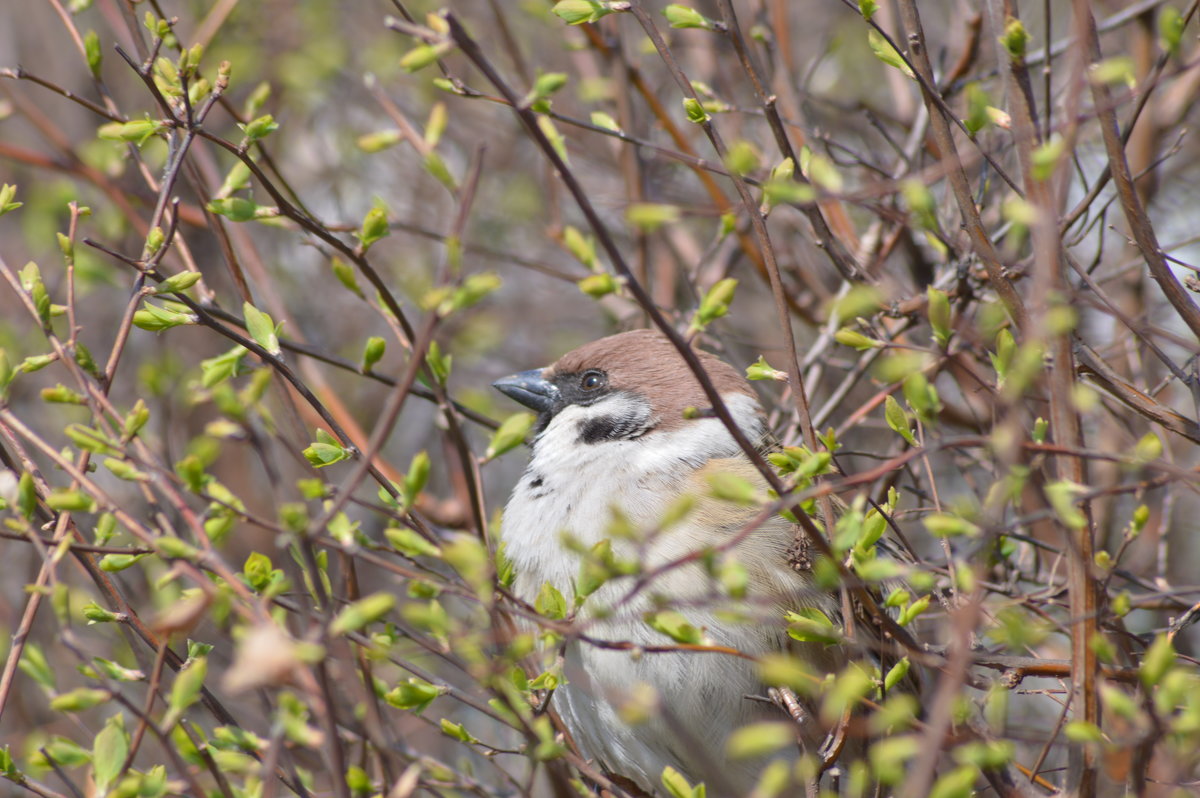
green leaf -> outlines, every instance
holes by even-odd
[[[855,349],[858,351],[864,351],[870,349],[881,348],[885,346],[884,342],[874,338],[869,337],[858,331],[848,327],[843,327],[835,332],[834,338],[838,343]]]
[[[1143,685],[1149,689],[1160,683],[1163,678],[1175,663],[1176,655],[1168,636],[1159,634],[1146,652],[1139,668],[1139,677]]]
[[[1105,712],[1109,713],[1126,720],[1132,720],[1137,717],[1138,711],[1137,705],[1132,698],[1117,686],[1109,684],[1101,684],[1100,689]]]
[[[50,709],[56,712],[80,712],[91,708],[108,701],[112,698],[112,692],[103,689],[79,688],[57,696],[50,701]]]
[[[98,34],[93,30],[89,30],[84,38],[85,55],[90,73],[95,77],[99,77],[102,63],[102,49],[100,43]]]
[[[794,179],[795,165],[791,158],[787,158],[774,168],[763,190],[764,201],[768,208],[781,204],[804,204],[813,202],[816,198],[816,191],[814,187],[807,183]]]
[[[801,173],[814,184],[832,192],[840,192],[844,186],[844,180],[832,162],[824,156],[805,146],[800,151],[800,161]]]
[[[271,206],[261,206],[249,199],[238,197],[215,199],[209,202],[206,207],[210,212],[227,218],[234,222],[240,222],[277,217],[279,212],[278,208]]]
[[[537,101],[544,99],[562,89],[568,83],[568,74],[560,72],[550,72],[538,75],[533,86],[524,101],[526,105],[531,105]]]
[[[248,351],[245,347],[238,345],[223,354],[201,361],[202,376],[201,381],[203,387],[211,388],[241,373],[243,361]]]
[[[468,732],[462,724],[452,722],[447,719],[440,720],[440,727],[443,733],[452,738],[468,744],[472,744],[480,742]]]
[[[1030,36],[1020,19],[1013,17],[1008,17],[1005,24],[1005,29],[1000,41],[1013,61],[1023,61],[1027,52]]]
[[[89,625],[100,623],[120,622],[126,620],[126,615],[112,612],[101,607],[93,602],[90,602],[81,608],[81,613],[88,622]]]
[[[55,674],[49,663],[41,646],[33,642],[27,642],[20,660],[17,664],[21,672],[33,680],[40,686],[49,691],[56,690]]]
[[[384,695],[384,699],[391,705],[400,709],[410,710],[419,714],[436,698],[447,693],[449,688],[437,686],[417,678],[410,678],[405,682],[399,683],[390,691]]]
[[[707,476],[707,481],[713,496],[724,501],[742,505],[752,505],[759,501],[761,497],[758,490],[754,484],[743,477],[727,471],[718,471]]]
[[[692,8],[679,4],[671,4],[662,10],[662,13],[672,28],[698,28],[712,30],[717,26],[715,22],[707,18]]]
[[[431,150],[424,157],[422,164],[426,171],[443,185],[452,191],[457,191],[458,185],[453,175],[443,159],[437,152]],[[447,237],[446,241],[448,246],[456,239]]]
[[[385,354],[386,348],[386,342],[382,337],[373,336],[368,338],[364,346],[360,364],[360,371],[364,373],[368,373],[372,370],[373,366],[379,362]]]
[[[966,87],[965,93],[967,108],[967,115],[962,121],[968,132],[973,135],[987,125],[991,120],[988,110],[990,103],[990,97],[978,82],[971,82]]]
[[[826,645],[834,645],[842,641],[842,632],[825,613],[816,608],[806,607],[785,614],[785,618],[788,624],[787,631],[789,637],[802,642],[820,643]]]
[[[352,603],[341,611],[330,624],[329,631],[330,636],[338,636],[345,633],[358,630],[384,617],[394,608],[396,601],[395,595],[383,592],[378,592]]]
[[[281,352],[275,325],[270,316],[256,308],[248,302],[243,302],[243,310],[247,331],[256,342],[271,354],[278,356]]]
[[[954,749],[953,754],[955,761],[965,765],[971,765],[978,768],[993,770],[1003,767],[1013,760],[1015,753],[1015,746],[1013,742],[1008,740],[978,741],[961,745]]]
[[[570,25],[577,25],[595,22],[599,19],[614,12],[609,3],[598,0],[561,0],[552,8],[552,12]]]
[[[25,777],[15,765],[8,745],[0,748],[0,774],[11,781],[22,783]]]
[[[973,537],[979,535],[981,530],[974,524],[958,515],[943,513],[933,513],[923,518],[923,523],[930,534],[936,537],[943,538],[964,535]]]
[[[1104,738],[1103,732],[1095,725],[1089,722],[1081,720],[1073,720],[1065,724],[1064,729],[1064,733],[1068,740],[1078,743],[1099,742],[1103,742]]]
[[[918,444],[911,430],[911,420],[909,415],[892,395],[888,394],[885,399],[885,419],[889,427],[898,434],[910,445],[916,447]]]
[[[933,194],[925,183],[914,179],[902,181],[901,187],[903,196],[912,220],[919,229],[934,231],[938,230],[937,203]]]
[[[979,775],[978,769],[972,765],[964,765],[941,775],[931,787],[928,798],[970,798],[975,794],[975,785]]]
[[[672,767],[668,766],[663,769],[661,777],[662,784],[672,798],[705,798],[706,794],[705,785],[701,783],[694,787],[688,782],[684,776]]]
[[[376,153],[389,148],[399,143],[403,138],[399,130],[390,129],[361,135],[356,141],[357,146],[366,153]]]
[[[457,571],[466,583],[475,588],[482,598],[491,594],[491,588],[489,565],[490,557],[485,546],[478,538],[470,535],[461,534],[452,537],[442,548],[442,559]]]
[[[230,169],[217,193],[215,198],[227,198],[235,192],[240,190],[248,185],[252,173],[249,166],[243,161],[238,160]]]
[[[899,70],[910,79],[915,79],[915,75],[902,56],[885,37],[872,28],[868,32],[868,43],[875,56],[884,63]]]
[[[361,288],[358,286],[354,270],[351,266],[341,259],[335,257],[330,260],[331,268],[335,276],[341,284],[361,298],[365,298]]]
[[[869,755],[872,770],[879,781],[887,785],[901,784],[907,774],[907,762],[916,756],[920,749],[921,744],[917,736],[907,735],[898,737],[884,738],[875,742],[870,746]]]
[[[154,287],[154,294],[162,294],[182,292],[190,288],[200,281],[202,276],[199,272],[185,271],[170,276]]]
[[[424,142],[431,148],[436,147],[448,124],[448,115],[445,104],[441,102],[435,102],[431,108],[424,135]]]
[[[207,673],[207,657],[202,656],[189,660],[177,674],[173,683],[168,703],[168,719],[174,721],[169,723],[164,719],[164,725],[168,727],[173,726],[188,708],[192,706],[199,698]]]
[[[1180,11],[1172,5],[1164,5],[1160,9],[1157,21],[1160,47],[1170,56],[1175,57],[1179,55],[1185,21]]]
[[[1133,455],[1133,459],[1135,463],[1148,463],[1161,457],[1163,452],[1163,447],[1162,440],[1153,432],[1149,432],[1140,438],[1135,447]]]
[[[135,554],[119,554],[111,553],[103,556],[97,565],[101,571],[112,573],[122,571],[134,565],[139,561],[149,555],[145,553]]]
[[[515,581],[516,573],[515,565],[511,559],[507,556],[504,543],[502,540],[496,547],[494,558],[494,564],[497,582],[502,586],[510,589]]]
[[[727,755],[732,759],[744,759],[762,757],[796,744],[797,728],[795,724],[790,722],[761,722],[737,728],[729,737],[726,748]]]
[[[432,374],[439,384],[445,385],[451,372],[453,355],[449,353],[443,355],[437,341],[431,341],[426,356],[426,362]]]
[[[9,359],[6,351],[0,347],[0,399],[4,399],[7,395],[9,386],[16,373]]]
[[[468,276],[459,287],[454,289],[449,298],[438,305],[438,312],[442,315],[447,315],[455,311],[470,307],[478,302],[502,286],[502,279],[494,272],[485,272]]]
[[[139,398],[129,413],[124,420],[122,427],[122,437],[127,440],[132,438],[139,433],[149,419],[150,413],[144,400]]]
[[[1144,504],[1140,504],[1134,511],[1131,516],[1130,524],[1125,534],[1131,540],[1136,539],[1144,529],[1150,517],[1150,512],[1148,506]]]
[[[508,416],[494,434],[485,452],[485,460],[489,461],[522,444],[537,419],[533,414],[522,412]]]
[[[99,431],[81,424],[76,423],[67,425],[64,431],[67,437],[81,450],[94,453],[114,455],[119,454],[120,445]]]
[[[1017,349],[1014,337],[1009,329],[1002,329],[996,335],[996,350],[995,354],[989,353],[989,357],[996,373],[998,386],[1003,385]]]
[[[890,668],[884,679],[884,686],[885,690],[892,690],[910,671],[911,663],[908,657],[904,657]]]
[[[611,274],[605,272],[594,274],[580,280],[577,285],[581,292],[596,299],[615,292],[619,286],[619,282]]]
[[[246,582],[257,591],[261,591],[269,582],[273,564],[268,556],[259,552],[251,552],[244,564],[242,572]]]
[[[594,126],[608,130],[618,134],[623,132],[614,118],[608,113],[601,111],[593,111],[590,115],[590,121]]]
[[[703,124],[709,122],[711,117],[701,102],[694,98],[689,97],[682,100],[688,121],[697,124]]]
[[[947,345],[951,335],[951,311],[948,297],[945,293],[930,285],[927,290],[928,304],[928,316],[937,344],[944,349]]]
[[[315,442],[301,452],[305,457],[315,468],[321,468],[347,459],[352,455],[349,450],[337,444]]]
[[[135,143],[138,147],[165,127],[161,122],[147,119],[124,122],[111,122],[100,127],[97,132],[98,137],[105,140]]]
[[[421,556],[440,557],[441,551],[437,546],[430,542],[413,530],[406,527],[390,527],[384,530],[384,534],[390,545],[402,554],[411,558]]]
[[[50,509],[61,512],[95,512],[96,504],[93,498],[87,494],[77,490],[59,490],[55,489],[45,499],[47,505]]]
[[[259,117],[246,124],[238,124],[250,141],[256,141],[268,135],[278,129],[279,125],[274,119],[272,115],[268,114]]]
[[[651,232],[666,224],[678,221],[681,216],[680,209],[673,205],[653,203],[631,203],[626,210],[626,219],[632,225],[646,232]]]
[[[411,507],[416,502],[417,498],[426,485],[430,471],[431,463],[428,453],[423,450],[413,456],[405,477],[402,492],[406,507]]]
[[[539,115],[537,118],[537,127],[542,134],[548,141],[560,159],[565,163],[569,163],[569,158],[565,140],[564,138],[548,115]]]
[[[593,593],[609,580],[613,576],[614,564],[610,541],[606,539],[600,541],[591,548],[587,557],[581,561],[580,572],[575,584],[575,606],[579,606]],[[661,524],[664,529],[668,524]]]
[[[121,480],[135,482],[143,482],[149,479],[148,475],[129,462],[115,458],[111,457],[105,459],[104,464],[112,474]]]
[[[1044,486],[1044,492],[1047,499],[1063,524],[1072,529],[1084,529],[1087,525],[1087,518],[1075,504],[1075,497],[1086,492],[1086,488],[1070,481],[1062,480]]]
[[[733,278],[725,278],[717,282],[707,291],[694,315],[690,326],[691,330],[703,330],[712,322],[728,313],[729,307],[734,298],[738,281]]]
[[[16,185],[4,184],[0,186],[0,216],[22,207],[23,203],[14,201],[17,189]]]
[[[378,207],[373,207],[366,215],[359,230],[354,236],[359,239],[363,253],[375,243],[388,235],[390,231],[386,211]]]
[[[590,236],[586,236],[574,226],[568,225],[563,228],[562,235],[562,244],[574,257],[591,270],[596,270],[596,252],[594,239]]]
[[[405,71],[411,73],[416,72],[432,64],[449,52],[453,47],[452,42],[442,42],[435,44],[422,44],[408,51],[400,60],[399,65]]]
[[[52,761],[57,767],[68,768],[78,767],[91,763],[92,753],[66,737],[55,735],[30,760],[31,766],[49,768]]]
[[[903,379],[902,388],[907,403],[922,421],[926,424],[930,424],[935,421],[936,415],[941,408],[941,404],[937,390],[921,372],[915,371]]]
[[[1051,178],[1065,153],[1066,143],[1062,136],[1054,135],[1048,140],[1036,147],[1032,152],[1030,157],[1031,165],[1031,176],[1038,181],[1045,181]]]
[[[703,637],[701,631],[687,621],[683,615],[673,610],[666,610],[657,612],[646,613],[643,618],[649,627],[669,637],[677,643],[692,645],[703,643]]]
[[[726,167],[735,174],[745,175],[759,168],[760,160],[757,148],[747,140],[739,139],[733,143],[726,154],[724,160]]]
[[[930,602],[930,595],[925,595],[903,608],[900,612],[897,618],[897,623],[902,626],[906,626],[922,614],[928,609]]]
[[[105,726],[95,737],[92,754],[93,768],[92,778],[95,783],[97,794],[104,795],[122,771],[123,766],[129,750],[129,738],[124,726],[122,714],[118,713],[109,718]]]
[[[77,341],[75,347],[74,359],[77,364],[87,372],[93,376],[98,378],[102,375],[88,349],[82,342]],[[3,350],[0,348],[0,388],[4,386],[3,375]]]
[[[158,332],[178,326],[198,323],[198,318],[195,314],[174,311],[154,305],[146,301],[140,309],[134,313],[132,321],[135,326],[148,331]]]
[[[774,368],[767,363],[761,354],[757,361],[746,368],[746,375],[748,379],[753,381],[764,380],[771,380],[783,382],[788,382],[788,377],[787,373]]]
[[[554,620],[561,620],[567,616],[567,603],[561,592],[549,582],[544,582],[534,603],[535,608],[541,615]]]

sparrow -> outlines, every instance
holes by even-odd
[[[562,651],[564,684],[554,692],[551,701],[580,751],[610,775],[648,794],[661,794],[664,768],[671,767],[693,782],[705,781],[710,795],[743,795],[752,791],[764,762],[728,757],[729,735],[746,724],[787,718],[766,696],[755,659],[787,650],[821,674],[838,672],[851,658],[843,648],[789,639],[784,613],[814,607],[832,618],[840,612],[836,595],[816,588],[799,555],[794,525],[776,513],[762,522],[761,508],[715,497],[713,484],[729,474],[766,495],[766,482],[720,419],[702,411],[711,405],[699,382],[671,341],[655,331],[641,330],[605,337],[567,353],[549,367],[521,372],[495,382],[493,387],[537,413],[529,463],[504,509],[499,536],[515,572],[513,593],[532,606],[548,583],[571,603],[589,549],[610,545],[613,560],[636,563],[633,573],[611,578],[580,603]],[[696,350],[701,364],[745,438],[765,446],[770,437],[755,391],[737,370],[713,355]],[[667,609],[700,633],[703,644],[684,651],[653,626]],[[816,722],[797,726],[801,744],[813,752],[827,732]],[[745,575],[744,590],[731,591],[718,577],[731,562]]]

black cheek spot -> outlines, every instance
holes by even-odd
[[[612,416],[600,416],[581,423],[579,430],[581,442],[587,444],[595,444],[603,441],[612,440],[623,437],[622,425]]]
[[[533,478],[529,483],[529,487],[534,489],[542,487],[544,483],[543,479],[540,475]]]
[[[647,415],[637,414],[629,415],[609,415],[592,418],[579,424],[579,442],[586,444],[594,444],[608,441],[637,439],[653,428],[654,425]]]

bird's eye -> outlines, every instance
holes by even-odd
[[[600,388],[604,382],[604,376],[602,372],[596,371],[587,371],[581,378],[580,385],[583,390],[590,391]]]

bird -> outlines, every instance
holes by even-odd
[[[655,330],[636,330],[601,338],[568,352],[548,367],[523,371],[492,383],[497,390],[535,412],[530,459],[502,514],[499,538],[515,573],[511,588],[515,597],[532,606],[550,587],[571,602],[590,551],[610,551],[614,562],[635,563],[585,597],[571,621],[579,633],[566,636],[562,664],[564,681],[551,701],[580,752],[618,782],[648,795],[662,795],[664,768],[705,784],[710,795],[749,794],[764,764],[761,759],[733,759],[726,753],[732,733],[749,723],[788,720],[779,707],[761,698],[768,693],[755,659],[788,651],[820,675],[839,672],[855,655],[845,647],[790,639],[784,613],[809,607],[835,619],[841,610],[837,594],[814,586],[810,557],[798,555],[796,527],[777,512],[762,520],[761,507],[718,498],[713,486],[731,478],[765,496],[768,484],[720,418],[716,417],[699,380],[672,341]],[[760,402],[745,377],[718,356],[692,349],[745,439],[768,449],[771,438]],[[661,630],[663,613],[695,630],[703,644],[676,651]],[[815,721],[797,725],[799,742],[812,752],[828,731]],[[745,575],[744,591],[730,591],[719,578],[730,561]]]

